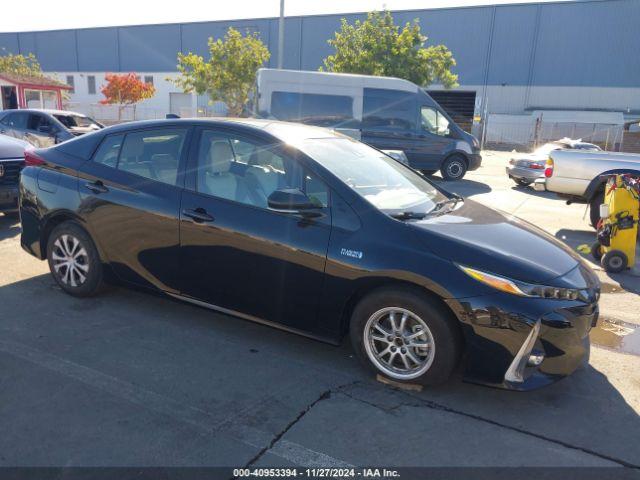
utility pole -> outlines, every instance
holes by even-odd
[[[284,45],[284,10],[285,0],[280,0],[280,13],[279,20],[278,43],[278,54],[277,69],[283,69]]]

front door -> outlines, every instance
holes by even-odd
[[[324,271],[331,224],[328,191],[325,184],[303,167],[297,158],[277,146],[268,145],[258,139],[240,136],[220,130],[203,129],[197,133],[190,161],[190,175],[182,198],[180,230],[181,242],[181,282],[183,295],[220,307],[259,319],[283,324],[289,328],[308,331],[317,330],[316,313],[324,278]],[[268,208],[267,197],[278,188],[295,188],[303,190],[321,209],[317,218],[306,218],[298,214],[276,212]]]
[[[93,159],[83,165],[79,173],[79,191],[82,199],[81,214],[86,219],[93,238],[98,239],[102,252],[120,279],[139,285],[177,293],[176,284],[179,272],[179,208],[183,179],[180,164],[186,160],[186,145],[188,145],[189,128],[166,127],[105,136]]]
[[[416,161],[428,166],[429,169],[439,169],[446,154],[450,149],[450,144],[455,141],[450,137],[449,121],[435,108],[431,106],[422,106],[420,110],[420,121],[419,130],[417,134],[417,141],[414,146],[413,154]]]

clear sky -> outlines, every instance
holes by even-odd
[[[24,3],[8,0],[3,0],[2,13],[0,17],[0,32],[7,32],[121,25],[165,23],[268,17],[278,16],[280,0],[109,0],[98,2],[83,0],[60,0],[56,2],[49,0],[30,0]],[[286,0],[285,15],[303,15],[352,12],[387,9],[394,10],[433,8],[453,6],[466,6],[486,4],[531,3],[537,0],[448,0]]]

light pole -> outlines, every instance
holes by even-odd
[[[285,0],[280,0],[280,14],[279,19],[278,42],[278,54],[277,69],[283,69],[284,45],[284,8]]]

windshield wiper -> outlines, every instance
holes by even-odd
[[[463,201],[464,199],[460,195],[456,194],[452,194],[452,197],[451,197],[447,199],[436,203],[432,211],[430,212],[434,212],[439,211],[444,207],[449,204],[452,204],[452,209],[459,202]]]
[[[391,217],[400,220],[419,219],[423,219],[426,215],[427,214],[422,212],[408,211],[403,211],[401,212],[400,212],[389,214]]]

